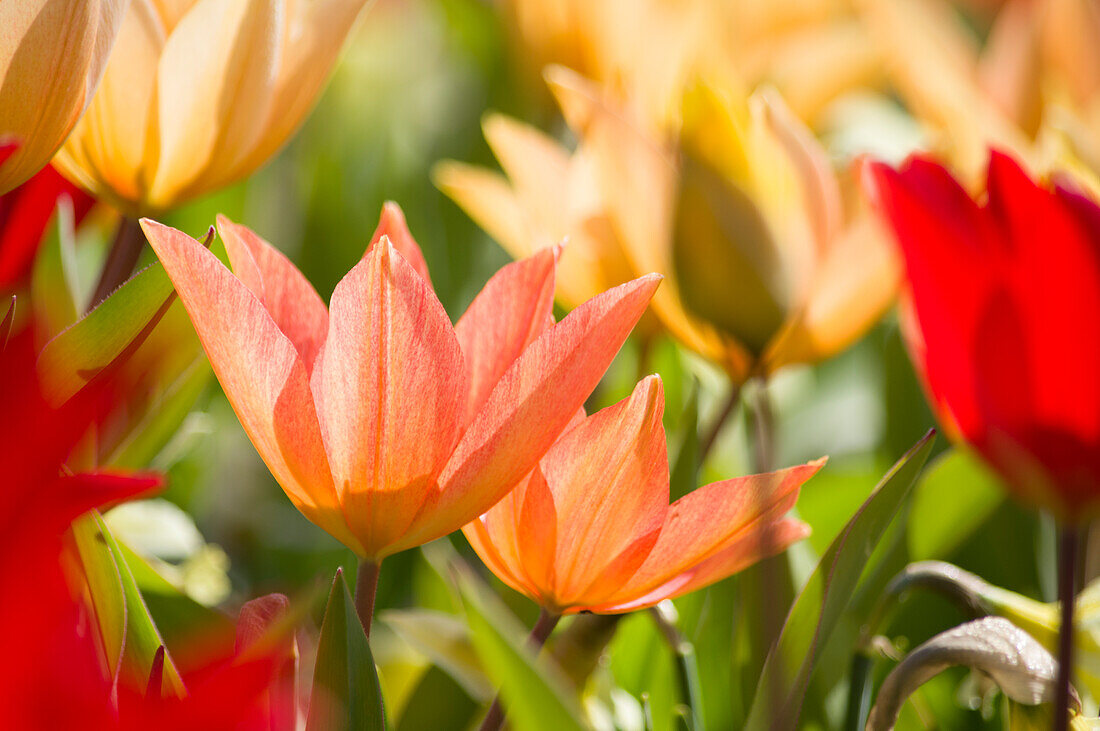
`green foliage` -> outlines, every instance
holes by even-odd
[[[747,729],[792,729],[796,727],[804,698],[822,648],[850,601],[868,560],[879,541],[913,487],[931,449],[933,434],[928,434],[907,453],[883,479],[826,552],[793,606],[777,643],[765,663],[746,725]]]
[[[386,727],[382,696],[375,665],[368,641],[356,612],[342,572],[338,570],[334,579],[322,623],[306,727],[307,731],[383,731]]]

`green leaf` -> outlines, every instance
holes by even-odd
[[[886,475],[826,551],[791,609],[776,645],[767,656],[745,729],[795,729],[811,676],[823,647],[849,605],[868,559],[912,489],[931,450],[934,432],[928,432]]]
[[[375,665],[368,641],[356,612],[342,572],[338,570],[334,579],[325,612],[318,644],[312,691],[306,727],[307,731],[381,731],[386,728],[381,690]]]
[[[525,633],[518,621],[488,589],[468,572],[459,570],[456,575],[466,609],[471,638],[484,667],[492,680],[500,689],[509,724],[518,731],[579,731],[587,727],[581,720],[581,711],[564,675],[547,657],[537,656],[526,644]]]
[[[36,318],[49,336],[55,334],[70,326],[78,317],[78,292],[75,261],[74,224],[72,205],[66,196],[58,200],[56,219],[48,236],[39,249],[31,275],[31,305]]]
[[[46,344],[38,358],[46,396],[59,404],[69,398],[109,366],[122,361],[144,341],[171,305],[175,296],[173,285],[161,264],[157,262],[135,274],[93,309]],[[209,246],[213,238],[213,227],[206,236],[205,245]]]
[[[937,457],[925,472],[914,492],[913,506],[908,525],[908,543],[911,560],[946,558],[983,524],[1003,502],[1005,493],[998,479],[974,454],[963,449],[955,448]]]
[[[378,618],[413,647],[424,654],[435,664],[447,672],[474,699],[487,702],[493,698],[494,689],[484,674],[477,653],[472,645],[466,625],[453,615],[437,611],[417,609],[385,611]]]
[[[397,726],[397,731],[467,731],[480,708],[478,703],[470,697],[462,686],[446,671],[433,665],[426,670],[407,701]]]
[[[199,355],[153,398],[138,422],[131,427],[125,437],[112,451],[102,464],[137,469],[147,467],[179,431],[181,426],[210,380],[211,370],[205,355]]]
[[[139,590],[123,551],[98,512],[92,511],[73,522],[72,529],[79,556],[84,569],[97,628],[109,669],[115,682],[136,688],[144,688],[148,682],[158,650],[165,645]],[[185,688],[170,655],[166,653],[163,670],[164,687],[169,695],[184,696]]]

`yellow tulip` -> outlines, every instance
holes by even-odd
[[[126,6],[126,0],[11,0],[0,4],[0,145],[16,146],[0,165],[0,195],[25,181],[47,164],[84,112],[100,79]]]
[[[547,72],[567,120],[580,141],[573,155],[558,143],[518,123],[492,117],[485,133],[509,178],[450,162],[436,172],[442,188],[515,256],[568,235],[578,265],[560,276],[579,292],[564,295],[568,300],[588,290],[597,271],[624,281],[639,272],[659,271],[667,277],[652,307],[662,325],[681,343],[722,367],[736,383],[790,364],[821,360],[846,347],[869,328],[892,301],[899,275],[893,251],[874,218],[854,204],[845,205],[842,185],[819,144],[775,93],[761,92],[736,103],[703,86],[685,95],[680,135],[674,137],[650,130],[612,103],[596,84],[558,67]]]
[[[74,181],[133,215],[160,211],[243,178],[255,170],[283,145],[312,107],[365,0],[132,0],[101,85],[88,111],[56,158],[57,167]]]

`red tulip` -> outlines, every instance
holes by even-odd
[[[794,506],[801,486],[824,464],[824,459],[772,473],[745,476],[703,486],[669,505],[669,470],[663,424],[664,398],[660,378],[652,375],[639,383],[630,397],[583,420],[559,439],[524,483],[463,531],[479,556],[502,581],[537,602],[552,615],[580,612],[617,613],[643,608],[709,585],[784,549],[809,534],[808,525],[784,515]]]
[[[1061,519],[1080,518],[1100,507],[1100,207],[1066,178],[1049,187],[1037,184],[1010,157],[994,151],[989,162],[986,201],[976,203],[941,165],[917,156],[896,171],[882,164],[869,165],[863,180],[872,200],[891,222],[906,263],[916,336],[912,354],[940,416],[985,457],[1022,499],[1051,508]]]
[[[506,267],[493,277],[454,327],[431,287],[423,259],[396,206],[389,205],[366,255],[335,288],[328,309],[298,270],[282,254],[247,229],[222,218],[217,222],[235,272],[231,273],[197,240],[147,219],[143,229],[177,289],[228,398],[260,455],[299,511],[370,562],[453,532],[495,504],[532,469],[594,388],[649,301],[660,279],[655,274],[637,279],[589,300],[558,324],[551,324],[555,252],[549,249]]]

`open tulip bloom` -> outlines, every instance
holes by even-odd
[[[387,556],[453,532],[490,508],[529,473],[584,403],[647,305],[661,278],[650,274],[596,296],[554,325],[552,311],[556,251],[551,248],[501,269],[488,283],[454,327],[434,293],[424,261],[396,206],[388,205],[365,257],[336,286],[328,309],[298,270],[280,253],[249,230],[220,218],[218,223],[235,275],[198,241],[153,221],[143,220],[146,235],[172,279],[227,396],[254,445],[290,499],[305,516],[345,544],[372,567]]]
[[[1063,524],[1059,577],[1063,629],[1072,627],[1077,528],[1100,507],[1100,207],[1066,178],[1049,189],[1033,182],[1013,159],[994,151],[988,166],[986,203],[978,205],[942,165],[923,158],[912,158],[898,171],[878,163],[867,166],[867,189],[892,225],[905,260],[915,332],[910,342],[913,359],[942,418],[988,461],[1018,496],[1052,510]],[[1063,631],[1059,709],[1066,707],[1072,646],[1069,632]]]
[[[669,504],[669,472],[663,424],[664,398],[660,378],[651,375],[639,383],[630,397],[581,420],[555,443],[524,482],[485,514],[462,529],[477,553],[497,577],[556,616],[584,611],[611,614],[645,608],[711,584],[780,551],[809,534],[809,526],[786,515],[795,504],[801,485],[820,469],[825,459],[770,473],[745,476],[708,484]]]

